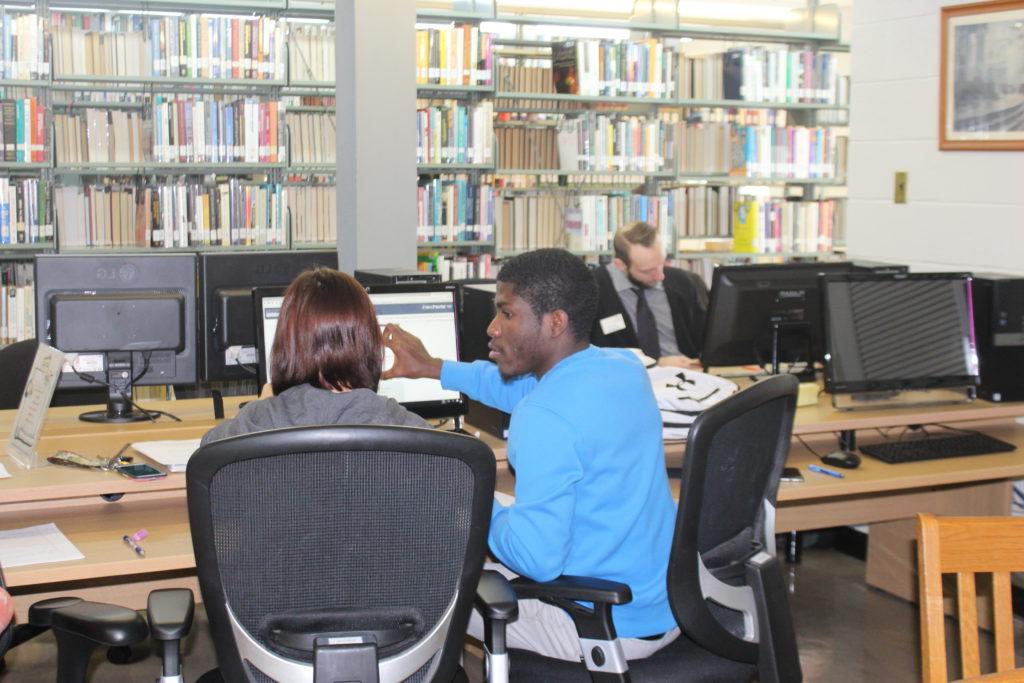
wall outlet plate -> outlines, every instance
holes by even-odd
[[[907,181],[908,173],[904,171],[896,171],[894,178],[894,203],[899,204],[905,204],[907,201]]]

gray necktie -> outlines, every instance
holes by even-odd
[[[637,296],[636,319],[636,331],[640,347],[644,354],[655,359],[659,358],[661,354],[659,341],[655,319],[652,311],[646,300],[644,287],[633,287]]]

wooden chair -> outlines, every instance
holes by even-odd
[[[945,615],[942,586],[944,573],[956,574],[958,622],[962,680],[979,681],[997,681],[1024,680],[1024,669],[1015,669],[1013,621],[1010,572],[1024,571],[1024,518],[996,517],[956,517],[938,518],[930,514],[918,514],[918,547],[922,660],[922,680],[926,683],[946,682],[947,678],[947,663],[945,637]],[[980,573],[990,573],[992,577],[992,609],[996,672],[981,676],[979,656],[979,628],[975,576]]]

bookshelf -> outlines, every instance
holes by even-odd
[[[842,249],[848,84],[840,63],[849,46],[839,41],[838,13],[807,3],[815,21],[785,28],[704,24],[685,20],[659,3],[634,3],[628,17],[570,16],[516,10],[509,1],[460,4],[485,28],[493,30],[495,168],[493,174],[495,200],[494,257],[499,258],[542,246],[563,246],[592,260],[610,255],[610,237],[619,225],[642,218],[660,227],[670,255],[707,273],[714,261],[827,258]],[[575,36],[576,92],[555,90],[563,42]],[[446,242],[421,244],[421,248],[473,254],[491,248],[487,241],[466,242],[448,237]],[[435,2],[419,11],[420,21],[467,21],[470,17]],[[602,72],[581,73],[586,62],[603,66]]]

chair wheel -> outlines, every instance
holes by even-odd
[[[123,665],[129,663],[132,657],[132,650],[130,646],[120,646],[118,647],[112,647],[107,650],[106,657],[109,662],[118,665]]]

